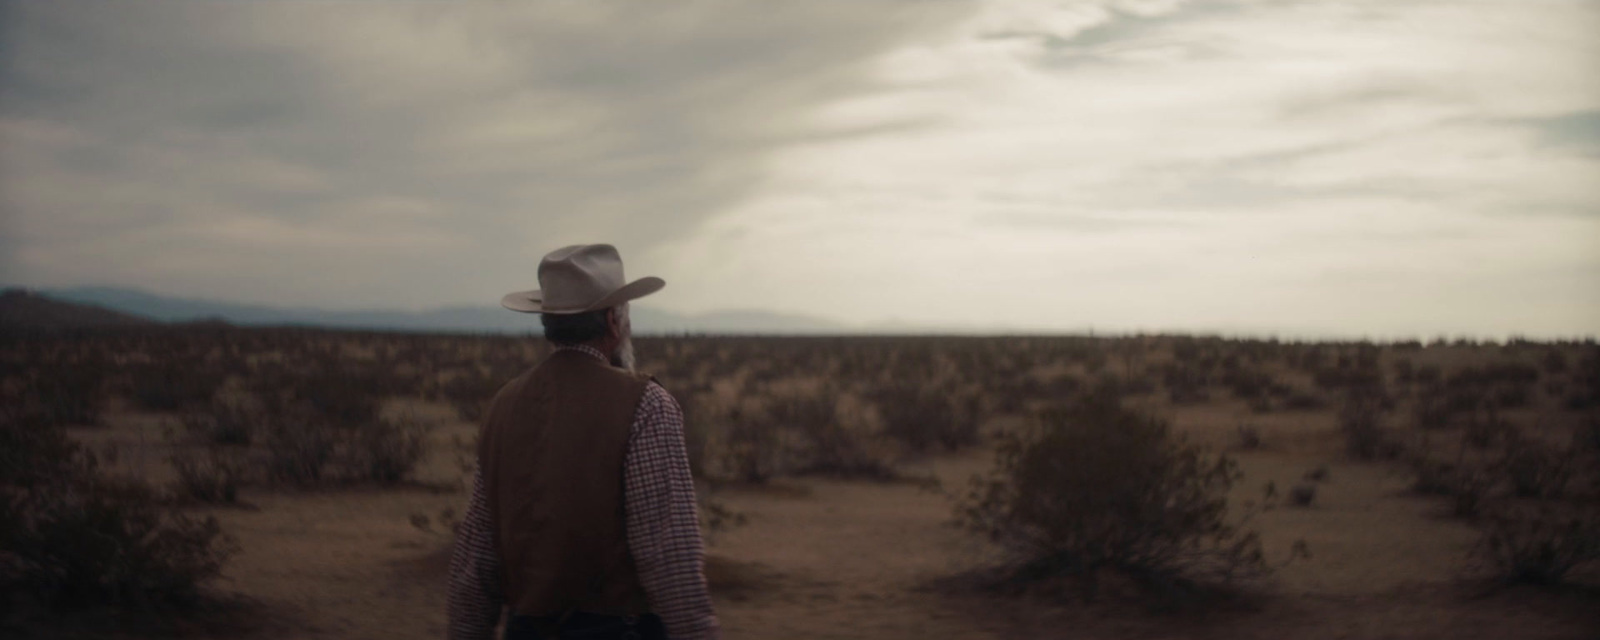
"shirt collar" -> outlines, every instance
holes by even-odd
[[[585,354],[602,362],[608,364],[610,363],[609,359],[602,353],[598,350],[588,345],[579,344],[577,345],[563,345],[555,347],[554,351],[575,351]]]

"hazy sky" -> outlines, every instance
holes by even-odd
[[[538,257],[562,244],[608,241],[620,246],[631,276],[660,275],[669,286],[645,303],[679,312],[758,308],[847,320],[994,329],[1267,331],[1382,336],[1451,334],[1557,336],[1600,334],[1600,1],[1079,1],[599,2],[574,0],[536,3],[254,2],[5,2],[0,29],[0,281],[37,286],[103,284],[236,301],[349,308],[495,304],[502,292],[532,287]]]

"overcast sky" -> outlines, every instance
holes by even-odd
[[[1173,0],[631,3],[570,1],[532,3],[4,2],[0,26],[0,282],[45,287],[96,284],[234,301],[346,308],[494,305],[505,291],[532,288],[539,256],[566,243],[609,242],[621,247],[630,276],[661,275],[669,286],[642,303],[682,313],[757,308],[844,320],[992,330],[1187,330],[1359,336],[1564,336],[1600,334],[1600,1],[1508,0],[1326,2]]]

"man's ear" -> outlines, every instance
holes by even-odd
[[[608,339],[620,339],[622,335],[622,330],[619,313],[616,306],[606,309],[606,330]]]

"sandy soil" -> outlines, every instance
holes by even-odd
[[[1446,518],[1442,502],[1408,494],[1405,479],[1394,466],[1349,462],[1338,455],[1330,415],[1279,413],[1258,419],[1268,446],[1239,456],[1247,478],[1237,487],[1237,500],[1258,496],[1267,481],[1287,489],[1307,470],[1325,464],[1330,472],[1312,508],[1277,508],[1255,519],[1269,556],[1283,559],[1296,539],[1306,540],[1314,557],[1285,567],[1244,604],[1206,613],[1159,614],[1115,605],[1056,604],[1040,598],[1002,596],[948,586],[950,577],[981,566],[993,551],[950,525],[952,492],[963,492],[971,475],[988,468],[988,453],[977,451],[907,464],[907,476],[937,476],[944,491],[911,482],[880,483],[792,477],[762,488],[723,488],[714,497],[746,517],[746,524],[713,534],[710,549],[717,607],[729,638],[1600,638],[1600,602],[1594,589],[1478,591],[1464,562],[1476,532],[1458,520]],[[256,603],[265,613],[257,635],[290,638],[441,638],[445,631],[444,587],[452,516],[465,508],[453,437],[471,433],[470,426],[453,421],[435,433],[431,457],[415,485],[392,490],[344,489],[304,493],[251,491],[243,496],[249,507],[213,510],[242,548],[216,587]],[[160,454],[149,430],[159,428],[159,417],[120,414],[111,427],[82,434],[97,446],[117,444],[123,469],[158,468],[134,453],[143,428],[146,457]],[[1236,407],[1206,406],[1171,411],[1177,427],[1197,440],[1223,443],[1237,423]],[[444,418],[448,410],[423,407],[417,410]]]

